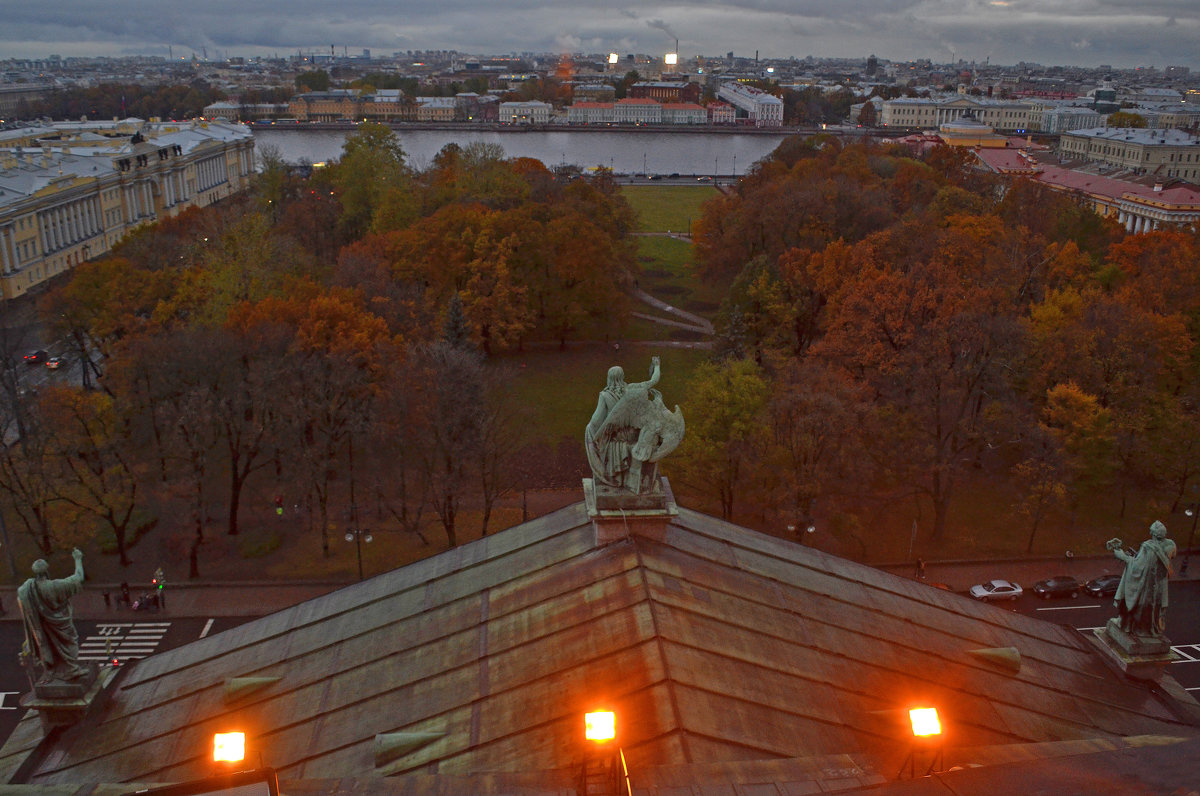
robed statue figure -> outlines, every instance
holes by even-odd
[[[22,655],[28,655],[38,672],[37,683],[43,684],[55,681],[67,683],[84,679],[90,671],[78,664],[79,647],[78,636],[73,621],[70,598],[81,591],[84,578],[82,551],[75,549],[72,554],[75,561],[75,573],[69,577],[53,580],[49,578],[49,566],[45,560],[39,559],[32,566],[34,577],[28,579],[18,589],[18,601],[25,629],[25,649]]]
[[[634,494],[641,494],[653,488],[657,473],[657,462],[676,448],[682,439],[684,431],[684,421],[678,406],[672,411],[667,409],[658,390],[654,389],[661,375],[659,358],[653,356],[649,381],[626,385],[623,368],[616,366],[609,369],[606,388],[599,395],[597,406],[585,430],[585,448],[595,483],[599,486]]]
[[[1167,537],[1167,528],[1159,520],[1150,525],[1150,538],[1141,544],[1135,556],[1125,552],[1121,539],[1113,538],[1105,546],[1126,565],[1115,595],[1115,604],[1118,610],[1120,629],[1130,634],[1142,636],[1162,636],[1165,631],[1165,615],[1168,602],[1168,579],[1172,571],[1170,560],[1176,553],[1176,544]]]

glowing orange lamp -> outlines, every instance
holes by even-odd
[[[594,712],[585,714],[585,739],[602,743],[615,739],[615,714],[609,710],[601,712]]]
[[[941,735],[941,727],[936,708],[913,708],[909,712],[912,729],[914,736],[923,737]]]
[[[241,732],[231,732],[227,733],[214,733],[214,751],[213,756],[214,762],[239,762],[244,759],[245,747],[245,734]]]

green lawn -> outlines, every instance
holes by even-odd
[[[691,186],[623,186],[622,193],[639,217],[639,232],[690,232],[691,224],[701,217],[701,204],[718,193],[710,184]]]
[[[638,258],[641,271],[639,278],[639,287],[657,298],[712,320],[726,292],[726,285],[703,282],[694,275],[691,243],[673,238],[661,237],[639,237],[638,242]]]

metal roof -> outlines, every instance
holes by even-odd
[[[1076,630],[1007,611],[684,509],[668,525],[630,525],[630,536],[599,548],[583,503],[576,505],[132,665],[109,689],[108,704],[28,762],[20,781],[35,785],[171,782],[206,776],[213,732],[243,729],[250,749],[288,781],[463,777],[490,778],[502,792],[563,791],[582,755],[582,713],[601,705],[617,711],[620,743],[633,772],[671,772],[674,780],[712,776],[720,767],[775,766],[777,777],[865,786],[892,776],[909,748],[905,709],[918,703],[938,706],[946,728],[947,758],[964,765],[1005,748],[1048,742],[1112,742],[1131,735],[1198,736],[1161,692],[1116,675]],[[37,721],[26,719],[0,755],[0,768],[10,771],[41,740]],[[409,747],[383,763],[375,755],[377,734],[408,733]],[[1003,668],[971,651],[1008,646],[1020,652],[1020,671]]]

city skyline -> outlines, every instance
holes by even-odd
[[[1173,65],[1200,68],[1200,7],[1191,0],[961,0],[850,0],[836,5],[807,0],[701,0],[646,9],[642,4],[622,2],[601,7],[575,0],[549,4],[527,0],[498,4],[461,0],[430,4],[376,0],[347,0],[336,5],[310,0],[266,0],[252,4],[222,0],[201,4],[151,4],[142,0],[114,0],[101,6],[79,0],[49,0],[36,4],[7,4],[0,42],[0,59],[87,56],[172,55],[186,58],[206,52],[209,58],[248,57],[335,51],[384,55],[407,50],[455,50],[476,55],[527,52],[667,53],[677,48],[682,58],[733,53],[747,58],[862,57],[872,53],[886,60],[966,61],[1126,68]]]

